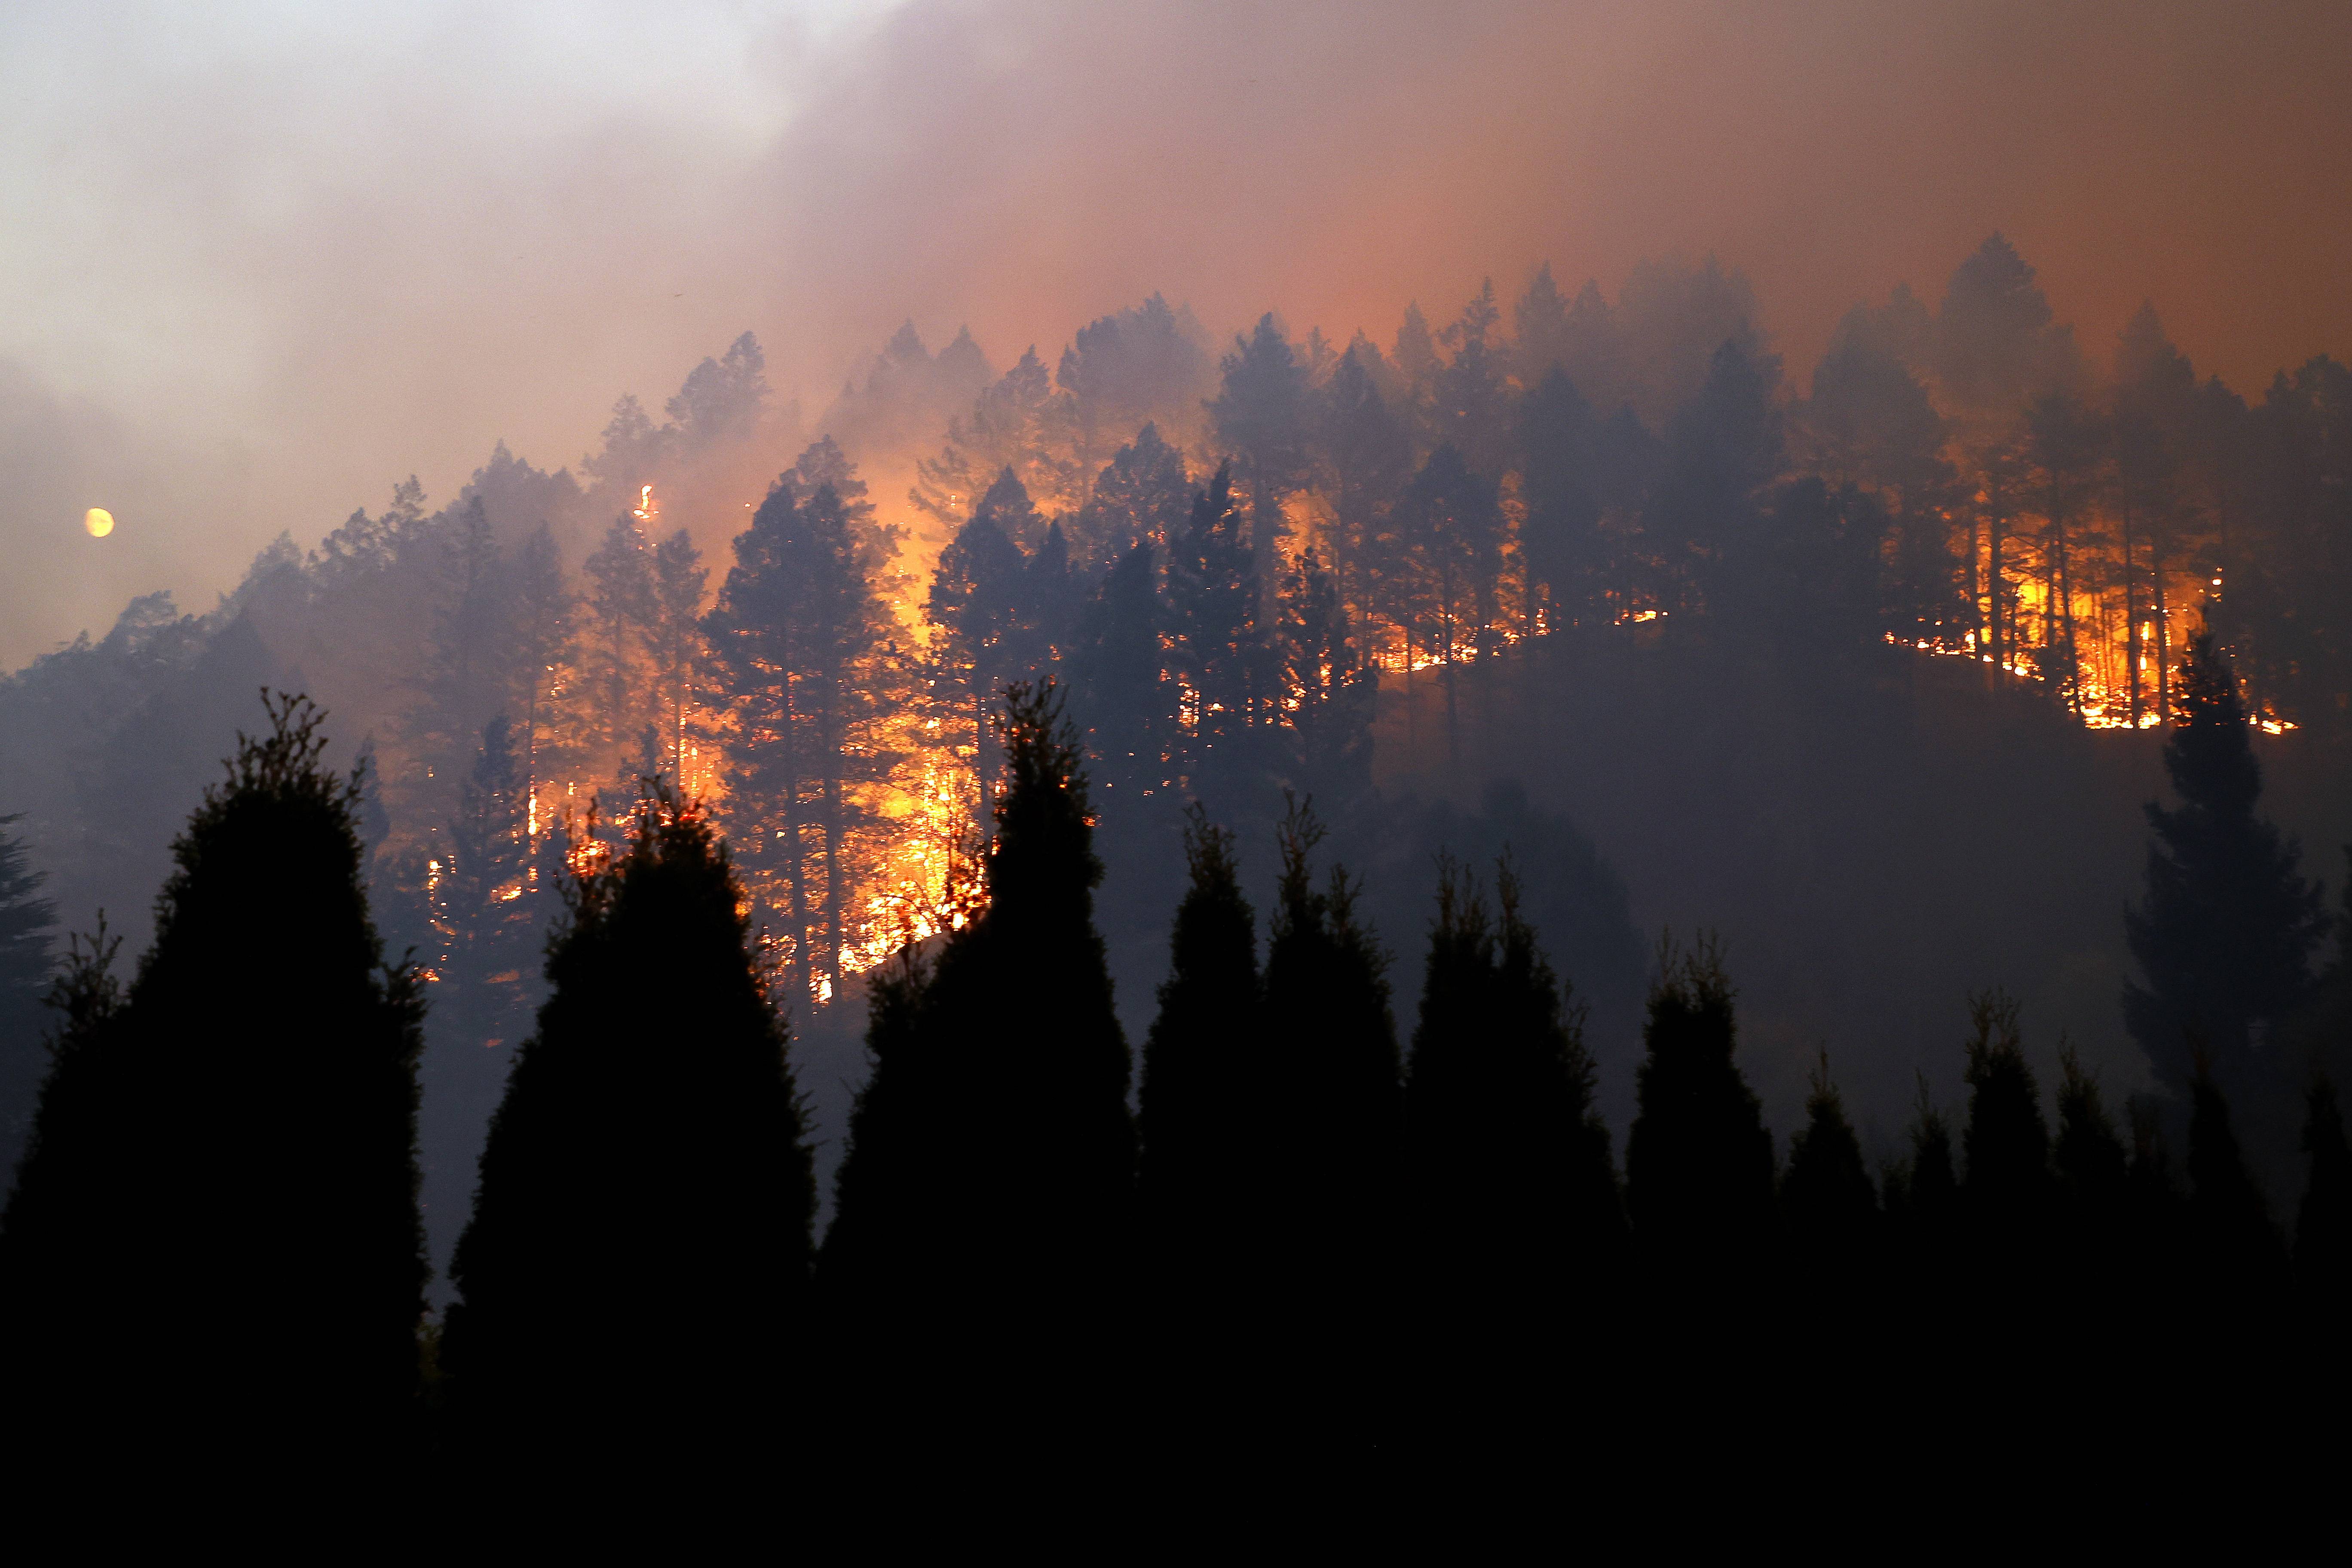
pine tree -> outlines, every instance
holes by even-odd
[[[583,572],[593,584],[586,603],[595,631],[588,645],[584,678],[590,698],[590,733],[601,752],[608,758],[626,745],[652,709],[646,647],[656,617],[652,553],[635,517],[625,513],[615,518],[597,549],[583,561]]]
[[[1568,301],[1559,292],[1548,262],[1541,264],[1513,310],[1516,341],[1510,361],[1513,373],[1523,388],[1532,390],[1564,361],[1569,352]]]
[[[77,952],[58,992],[67,1020],[5,1228],[5,1294],[13,1329],[46,1347],[30,1397],[66,1397],[79,1414],[169,1423],[219,1415],[222,1367],[234,1367],[238,1416],[291,1444],[334,1435],[394,1439],[417,1385],[417,1334],[425,1279],[414,1150],[421,1009],[407,968],[384,967],[362,882],[357,820],[364,781],[324,771],[319,712],[300,697],[270,701],[271,733],[247,738],[173,847],[176,868],[158,899],[155,937],[125,998],[106,974],[113,946],[101,937]]]
[[[1394,524],[1402,572],[1390,591],[1411,607],[1391,614],[1400,623],[1414,628],[1407,644],[1435,654],[1442,668],[1445,692],[1449,758],[1460,761],[1457,669],[1464,663],[1487,656],[1496,650],[1492,638],[1498,618],[1504,520],[1495,486],[1475,474],[1454,447],[1441,444],[1422,467],[1397,503]]]
[[[1192,489],[1181,453],[1162,439],[1156,424],[1146,423],[1130,444],[1121,446],[1097,477],[1087,504],[1070,518],[1068,532],[1074,559],[1087,573],[1116,565],[1139,543],[1150,543],[1164,550],[1174,545],[1189,515]]]
[[[688,532],[682,528],[655,548],[652,574],[652,616],[645,634],[655,674],[661,728],[667,737],[661,769],[688,799],[697,795],[698,779],[690,775],[696,677],[705,652],[701,628],[702,601],[709,573]]]
[[[538,1460],[546,1443],[591,1453],[618,1441],[718,1448],[747,1423],[771,1423],[795,1386],[793,1359],[807,1290],[814,1198],[810,1158],[782,1019],[761,967],[730,856],[703,815],[657,783],[637,810],[625,851],[579,877],[569,892],[570,915],[548,951],[549,998],[520,1053],[483,1155],[478,1209],[458,1247],[452,1276],[462,1294],[443,1337],[442,1362],[460,1405],[494,1451]],[[615,1284],[635,1286],[616,1303]]]
[[[1551,629],[1575,622],[1604,622],[1609,620],[1607,561],[1600,528],[1602,508],[1597,472],[1600,423],[1590,405],[1564,372],[1555,368],[1532,387],[1520,407],[1518,431],[1522,495],[1528,508],[1520,537],[1530,579],[1530,617],[1538,583],[1549,601]]]
[[[1500,318],[1491,278],[1484,279],[1480,293],[1466,304],[1460,318],[1444,330],[1444,338],[1454,356],[1441,373],[1436,385],[1436,436],[1439,444],[1454,445],[1477,475],[1498,483],[1508,458],[1512,422],[1506,377],[1507,356],[1502,345],[1488,340]]]
[[[1243,519],[1230,494],[1230,465],[1222,465],[1206,489],[1196,494],[1184,533],[1170,561],[1168,584],[1172,664],[1181,686],[1179,709],[1186,768],[1194,794],[1205,793],[1212,779],[1220,794],[1249,794],[1259,756],[1254,743],[1265,671],[1265,636]]]
[[[1071,661],[1072,711],[1084,730],[1090,774],[1116,811],[1139,810],[1145,797],[1170,783],[1168,761],[1177,727],[1172,694],[1164,674],[1153,544],[1147,539],[1137,541],[1106,577],[1078,625]]]
[[[1638,1078],[1638,1111],[1626,1148],[1627,1204],[1637,1249],[1666,1284],[1693,1276],[1731,1278],[1755,1266],[1771,1238],[1775,1217],[1774,1150],[1757,1100],[1734,1060],[1736,1039],[1735,995],[1713,942],[1703,939],[1685,954],[1670,937],[1662,943],[1658,973],[1649,998],[1644,1061]]]
[[[1800,1272],[1800,1288],[1815,1295],[1825,1308],[1853,1312],[1852,1292],[1875,1263],[1880,1218],[1875,1190],[1864,1166],[1861,1148],[1829,1072],[1825,1050],[1812,1077],[1806,1127],[1791,1139],[1789,1162],[1780,1187],[1785,1223]]]
[[[991,753],[990,703],[1017,674],[1024,638],[1020,615],[1025,558],[997,519],[1000,507],[983,504],[975,507],[942,552],[928,594],[925,617],[933,630],[933,684],[953,723],[971,737],[982,824],[992,822],[997,761]]]
[[[1162,1288],[1212,1313],[1235,1306],[1234,1293],[1216,1285],[1231,1279],[1230,1254],[1245,1233],[1258,1174],[1252,1165],[1252,1085],[1262,1070],[1261,992],[1253,908],[1240,888],[1232,832],[1213,823],[1196,802],[1188,815],[1184,841],[1191,883],[1173,920],[1170,976],[1160,988],[1158,1013],[1147,1040],[1139,1097],[1139,1198],[1148,1270]],[[1191,1333],[1206,1325],[1186,1322],[1178,1332]]]
[[[1221,392],[1209,404],[1217,439],[1234,460],[1235,476],[1251,496],[1249,544],[1253,582],[1262,595],[1273,590],[1280,538],[1287,532],[1281,504],[1303,481],[1312,420],[1312,392],[1306,374],[1274,316],[1268,312],[1247,337],[1236,336],[1234,350],[1221,361]]]
[[[1083,500],[1084,485],[1091,471],[1082,466],[1069,446],[1049,372],[1031,348],[1004,376],[979,394],[969,415],[950,423],[946,442],[938,459],[917,460],[918,481],[908,497],[916,507],[951,527],[968,517],[992,484],[1009,471],[1029,496],[1057,510],[1074,510]],[[964,341],[961,340],[941,356],[943,365]],[[1015,536],[1019,542],[1032,547],[1035,538]]]
[[[1273,662],[1281,690],[1277,708],[1286,718],[1294,739],[1297,781],[1344,803],[1357,799],[1370,787],[1372,723],[1379,685],[1379,669],[1358,645],[1334,575],[1325,570],[1315,549],[1308,547],[1286,576],[1278,603]]]
[[[1675,607],[1712,606],[1737,595],[1754,535],[1759,497],[1785,467],[1786,452],[1776,396],[1781,364],[1748,336],[1726,339],[1712,354],[1706,377],[1696,396],[1675,413],[1666,428],[1659,492],[1643,527],[1695,592]]]
[[[794,486],[779,483],[734,544],[738,559],[704,625],[725,697],[732,710],[729,813],[738,839],[759,846],[747,857],[746,878],[772,904],[781,897],[798,993],[814,998],[836,983],[852,897],[845,844],[861,813],[851,789],[885,772],[894,758],[877,740],[876,725],[894,697],[888,616],[853,532],[848,510],[828,483],[796,503]]]
[[[2166,768],[2181,804],[2169,809],[2153,801],[2145,808],[2154,834],[2148,854],[2146,899],[2126,916],[2126,934],[2141,977],[2126,985],[2125,1021],[2165,1083],[2179,1089],[2193,1077],[2188,1042],[2193,1030],[2208,1042],[2215,1072],[2234,1084],[2249,1072],[2256,1027],[2284,1017],[2306,992],[2309,956],[2326,931],[2319,891],[2298,873],[2299,847],[2255,812],[2263,782],[2234,681],[2209,631],[2193,638],[2180,673],[2174,728],[2164,747]]]
[[[553,827],[554,819],[552,781],[583,760],[572,753],[570,742],[579,727],[572,721],[577,679],[576,600],[563,578],[560,556],[551,529],[543,522],[527,539],[515,562],[511,618],[513,677],[505,707],[520,729],[516,747],[526,802],[527,829],[535,837]]]
[[[55,904],[39,894],[47,874],[32,869],[24,841],[7,831],[22,815],[0,815],[0,1180],[11,1181],[28,1136],[47,1062],[41,1002],[50,984]]]
[[[1343,602],[1363,608],[1374,601],[1372,574],[1386,568],[1379,540],[1390,508],[1411,471],[1412,445],[1409,432],[1391,409],[1380,387],[1378,349],[1361,340],[1351,345],[1338,363],[1320,404],[1321,462],[1333,516],[1324,533]]]

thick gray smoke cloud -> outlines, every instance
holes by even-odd
[[[747,326],[769,347],[772,381],[819,408],[856,358],[911,314],[936,347],[966,320],[1000,361],[1158,288],[1218,328],[1275,307],[1296,327],[1387,334],[1408,297],[1447,313],[1491,271],[1507,294],[1547,256],[1563,281],[1615,283],[1643,255],[1715,252],[1755,278],[1776,343],[1804,367],[1846,305],[1906,277],[1932,298],[1954,262],[1996,226],[2014,237],[2096,354],[2145,296],[2199,363],[2246,386],[2315,351],[2352,350],[2352,13],[2338,5],[2032,5],[1726,6],[1026,4],[961,0],[810,0],[785,5],[422,5],[358,21],[343,7],[9,6],[0,30],[0,280],[13,307],[0,325],[2,663],[11,666],[158,586],[200,609],[281,528],[306,544],[413,470],[446,497],[500,437],[542,466],[577,459],[624,389],[656,397]],[[79,529],[85,506],[112,506],[124,526],[101,545]]]

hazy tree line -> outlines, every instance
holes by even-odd
[[[182,616],[164,595],[137,601],[110,632],[43,657],[0,688],[19,832],[83,894],[125,907],[144,895],[136,843],[176,806],[253,685],[293,679],[331,697],[374,760],[358,825],[379,923],[439,1000],[437,1031],[511,1047],[542,994],[535,950],[569,881],[566,829],[613,844],[645,775],[666,775],[728,834],[761,943],[799,998],[830,998],[949,892],[946,875],[996,818],[990,699],[1007,684],[1053,678],[1065,689],[1115,859],[1170,868],[1186,805],[1203,799],[1265,823],[1289,789],[1342,821],[1369,799],[1377,694],[1437,683],[1449,758],[1492,716],[1463,677],[1529,640],[1764,631],[1776,655],[1805,665],[1895,656],[1887,640],[1985,657],[2087,718],[2177,717],[2181,644],[2210,623],[2251,712],[2315,729],[2342,726],[2347,686],[2345,371],[2324,357],[2278,379],[2256,405],[2195,374],[2145,310],[2097,370],[1998,235],[1958,268],[1935,308],[1904,289],[1848,317],[1803,396],[1785,386],[1745,279],[1715,265],[1644,264],[1611,301],[1590,284],[1570,298],[1540,269],[1507,309],[1489,284],[1443,326],[1409,308],[1390,342],[1293,340],[1271,315],[1220,350],[1187,311],[1154,298],[1081,329],[1053,371],[1032,350],[1000,376],[966,333],[936,356],[904,328],[803,441],[797,411],[774,408],[750,335],[692,371],[659,422],[626,397],[580,472],[541,473],[500,448],[452,504],[434,512],[413,480],[304,553],[281,538],[209,615]],[[916,449],[906,509],[877,506],[867,482]],[[20,1133],[39,1052],[22,1026],[12,1034]],[[55,961],[53,920],[13,938],[31,974]],[[485,1114],[505,1057],[484,1053],[462,1071]],[[2178,1040],[2135,1026],[2161,1069]]]
[[[2352,1275],[2352,1156],[2329,1080],[2296,1082],[2304,1190],[2274,1213],[2250,1171],[2224,1078],[2246,1069],[2245,1012],[2346,997],[2346,963],[2315,980],[2210,948],[2241,925],[2299,963],[2319,935],[2316,907],[2252,820],[2245,722],[2208,642],[2181,677],[2185,720],[2168,748],[2182,802],[2158,820],[2142,945],[2147,1005],[2184,1040],[2186,1125],[2137,1101],[2117,1112],[2071,1054],[2051,1097],[2026,1064],[2017,1004],[1994,991],[1970,1006],[1964,1107],[1919,1103],[1904,1158],[1870,1168],[1823,1054],[1801,1128],[1777,1138],[1740,1070],[1736,989],[1711,942],[1661,942],[1649,998],[1635,1117],[1621,1159],[1600,1116],[1577,992],[1549,963],[1513,865],[1442,864],[1418,972],[1396,973],[1307,800],[1288,804],[1263,933],[1224,827],[1195,805],[1157,1014],[1133,1068],[1094,917],[1096,800],[1059,687],[1016,684],[993,713],[992,836],[960,925],[894,956],[871,996],[871,1061],[821,1242],[809,1141],[781,1007],[790,985],[755,939],[737,858],[707,813],[654,774],[612,839],[572,838],[544,964],[548,992],[502,1085],[445,1323],[425,1326],[415,1138],[422,1005],[413,966],[389,959],[371,918],[362,860],[366,769],[329,773],[315,708],[278,698],[176,841],[153,941],[125,985],[105,932],[76,944],[58,984],[52,1062],[0,1236],[11,1410],[45,1431],[116,1422],[163,1441],[192,1422],[247,1422],[280,1446],[441,1443],[494,1485],[584,1456],[685,1456],[981,1429],[1181,1443],[1263,1419],[1355,1447],[1569,1387],[1606,1393],[1745,1365],[1796,1368],[1821,1419],[1888,1369],[2131,1390],[2153,1408],[2210,1396],[2209,1383],[2331,1372]],[[2113,1329],[2116,1379],[2048,1337],[2045,1322]],[[2241,889],[2232,910],[2197,895],[2223,877]]]

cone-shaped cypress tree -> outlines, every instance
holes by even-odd
[[[142,1414],[164,1421],[232,1412],[277,1439],[309,1444],[325,1430],[394,1437],[415,1392],[424,1265],[414,1150],[420,1009],[405,967],[386,969],[366,905],[358,828],[364,778],[339,779],[321,768],[320,714],[305,698],[265,696],[271,733],[247,738],[173,846],[174,871],[158,899],[155,939],[119,1008],[103,970],[110,946],[82,955],[60,991],[68,1018],[21,1186],[9,1213],[5,1289],[17,1330],[40,1334],[52,1393],[68,1390],[83,1416]]]
[[[1582,1009],[1563,1005],[1562,988],[1519,910],[1519,888],[1507,860],[1499,869],[1500,924],[1494,920],[1474,879],[1443,860],[1419,1018],[1405,1081],[1414,1249],[1430,1307],[1465,1329],[1469,1319],[1503,1330],[1511,1354],[1527,1355],[1526,1330],[1539,1321],[1551,1334],[1564,1318],[1615,1286],[1625,1238],[1606,1130],[1591,1108],[1594,1069],[1581,1041]]]
[[[1909,1153],[1885,1181],[1887,1200],[1884,1223],[1889,1281],[1894,1289],[1894,1321],[1908,1334],[1914,1355],[1925,1353],[1938,1357],[1948,1340],[1955,1304],[1953,1285],[1959,1224],[1959,1195],[1949,1122],[1933,1104],[1924,1071],[1918,1077],[1915,1114],[1909,1129]]]
[[[908,954],[896,980],[879,995],[869,1035],[875,1068],[855,1110],[822,1266],[828,1291],[852,1327],[880,1333],[920,1312],[929,1342],[950,1361],[1007,1357],[1009,1335],[1029,1354],[1052,1350],[1061,1369],[1085,1373],[1084,1354],[1108,1329],[1100,1310],[1124,1267],[1136,1149],[1127,1097],[1130,1061],[1116,1015],[1103,945],[1092,924],[1092,890],[1102,872],[1092,850],[1085,774],[1054,683],[1010,687],[999,729],[1006,772],[994,809],[996,835],[985,865],[986,907],[946,938],[928,971]],[[1020,1375],[1035,1382],[1042,1369],[1024,1364]]]
[[[1645,1059],[1638,1078],[1638,1110],[1627,1146],[1627,1199],[1637,1250],[1657,1281],[1672,1290],[1695,1276],[1723,1277],[1754,1268],[1770,1243],[1776,1218],[1773,1147],[1756,1098],[1734,1061],[1736,1036],[1735,996],[1713,941],[1704,937],[1686,954],[1668,936],[1661,944],[1659,971],[1649,998]]]
[[[753,946],[732,863],[705,817],[659,786],[641,802],[622,852],[575,878],[546,964],[551,992],[518,1056],[483,1154],[476,1212],[457,1248],[453,1274],[464,1299],[452,1309],[441,1352],[456,1406],[487,1442],[522,1433],[571,1448],[630,1431],[630,1441],[690,1445],[716,1437],[713,1417],[772,1419],[793,1370],[788,1363],[807,1288],[814,1189],[784,1031]]]
[[[2085,1070],[2072,1047],[2062,1047],[2058,1130],[2054,1149],[2063,1270],[2084,1311],[2102,1311],[2116,1301],[2126,1287],[2125,1247],[2129,1180],[2127,1154],[2102,1100],[2095,1075]]]
[[[1197,803],[1191,810],[1184,843],[1192,881],[1173,921],[1171,975],[1160,988],[1158,1015],[1147,1041],[1139,1097],[1140,1190],[1148,1272],[1161,1289],[1192,1300],[1212,1279],[1228,1277],[1221,1256],[1234,1242],[1255,1189],[1248,1156],[1253,1079],[1259,1070],[1261,992],[1252,908],[1240,887],[1231,832],[1210,822]]]
[[[2023,1056],[2017,1003],[2004,993],[1993,990],[1970,999],[1974,1038],[1969,1042],[1966,1081],[1970,1090],[1969,1114],[1963,1139],[1967,1167],[1962,1194],[1976,1278],[1985,1286],[2009,1288],[2034,1276],[2042,1261],[2052,1217],[2050,1140],[2032,1073]]]
[[[1255,1149],[1264,1193],[1250,1265],[1266,1283],[1275,1317],[1270,1350],[1278,1357],[1299,1355],[1303,1374],[1362,1376],[1364,1357],[1385,1325],[1385,1304],[1394,1287],[1403,1154],[1399,1061],[1383,953],[1354,916],[1355,886],[1339,867],[1318,891],[1310,861],[1322,832],[1308,802],[1294,801],[1281,829],[1282,868],[1265,975],[1266,1083]]]
[[[1859,1142],[1843,1111],[1841,1096],[1830,1077],[1825,1050],[1818,1061],[1807,1105],[1808,1125],[1792,1138],[1788,1166],[1781,1182],[1781,1198],[1799,1292],[1813,1296],[1824,1319],[1844,1315],[1829,1303],[1851,1309],[1850,1292],[1876,1262],[1879,1224],[1877,1196],[1865,1166]]]
[[[2209,1072],[2200,1071],[2191,1083],[2192,1099],[2187,1167],[2191,1187],[2187,1210],[2190,1306],[2210,1321],[2238,1319],[2269,1306],[2285,1259],[2262,1193],[2248,1167],[2232,1126],[2229,1103]]]
[[[18,816],[0,814],[0,1185],[11,1184],[29,1131],[47,1063],[43,1043],[47,1019],[41,1004],[53,977],[55,904],[38,893],[46,874],[31,868],[24,841],[9,830]]]
[[[2332,1082],[2322,1076],[2309,1089],[2302,1147],[2309,1160],[2309,1175],[2298,1212],[2294,1257],[2298,1286],[2307,1305],[2319,1312],[2339,1312],[2352,1291],[2352,1149],[2348,1149],[2337,1093]]]

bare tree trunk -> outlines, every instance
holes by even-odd
[[[824,855],[828,942],[824,961],[826,973],[834,979],[834,996],[837,1000],[841,992],[840,957],[845,944],[844,908],[845,900],[840,851],[843,811],[842,806],[841,747],[837,737],[828,743],[824,782]]]
[[[2134,729],[2139,728],[2142,716],[2140,668],[2142,648],[2134,570],[2135,563],[2132,507],[2127,504],[2121,510],[2124,590],[2126,623],[2126,659],[2129,723]]]

